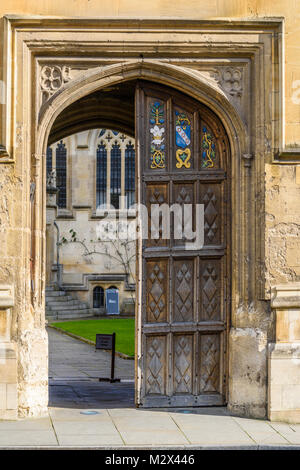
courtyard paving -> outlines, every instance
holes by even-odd
[[[49,329],[50,355],[49,367],[50,371],[49,416],[38,419],[27,419],[15,421],[0,421],[0,448],[43,448],[48,449],[75,448],[124,449],[242,449],[300,449],[300,425],[291,425],[283,423],[271,423],[265,420],[246,419],[230,415],[226,408],[222,407],[186,409],[158,409],[152,410],[138,409],[134,408],[134,361],[116,358],[116,375],[124,380],[113,384],[98,381],[98,377],[109,375],[110,354],[104,351],[95,351],[93,347],[55,331]]]

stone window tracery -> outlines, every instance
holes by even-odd
[[[123,133],[109,129],[99,129],[98,133],[97,150],[96,175],[96,207],[106,204],[112,206],[116,209],[129,209],[135,202],[135,149],[134,140]]]
[[[96,172],[96,203],[97,207],[101,206],[106,204],[107,197],[106,199],[107,187],[107,150],[103,142],[98,145],[97,151]]]
[[[63,209],[67,207],[67,150],[65,145],[62,140],[57,144],[56,151],[56,186],[58,190],[57,201],[57,206]]]

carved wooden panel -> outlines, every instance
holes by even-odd
[[[222,212],[221,189],[221,185],[217,183],[206,183],[200,185],[200,201],[204,206],[204,245],[217,245],[221,244],[222,225]]]
[[[162,322],[167,321],[168,303],[168,281],[169,277],[168,270],[168,261],[164,259],[163,260],[147,261],[146,274],[147,291],[146,314],[147,322]]]
[[[174,218],[174,224],[173,235],[174,239],[173,242],[175,246],[183,245],[186,239],[186,236],[188,236],[188,241],[192,243],[193,239],[189,237],[189,232],[192,236],[192,233],[195,229],[195,210],[194,206],[195,198],[194,194],[195,192],[194,183],[173,183],[173,204],[177,206],[181,205],[181,217]],[[183,235],[180,239],[180,232]],[[184,230],[187,232],[184,234]]]
[[[210,259],[208,260],[200,260],[200,317],[201,321],[206,321],[219,320],[222,318],[221,303],[221,298],[224,294],[223,290],[221,290],[222,286],[221,279],[221,259],[215,260]]]
[[[175,260],[173,266],[173,287],[174,285],[173,294],[173,321],[182,322],[192,321],[194,317],[194,300],[195,284],[194,277],[194,260],[183,260]]]
[[[230,247],[226,245],[226,235],[229,231],[229,220],[224,219],[230,212],[224,196],[228,184],[226,163],[228,159],[225,134],[221,124],[212,112],[192,99],[168,88],[151,83],[138,82],[136,123],[140,174],[140,186],[141,202],[146,204],[151,217],[151,206],[171,206],[172,212],[160,214],[156,221],[148,217],[148,240],[139,245],[142,252],[142,272],[137,275],[142,281],[142,303],[141,322],[138,326],[139,343],[141,354],[138,358],[137,374],[141,385],[139,403],[146,407],[221,405],[225,402],[225,395],[223,375],[226,371],[224,352],[220,349],[226,334],[228,283],[229,275],[227,257]],[[204,204],[204,244],[202,248],[192,242],[194,232],[200,228],[196,224],[196,204]],[[151,239],[151,223],[158,236]],[[165,225],[169,225],[168,230],[164,235]]]
[[[147,186],[146,195],[148,214],[148,235],[147,246],[153,246],[160,247],[169,245],[169,240],[166,238],[162,238],[166,235],[163,232],[163,225],[165,221],[162,212],[156,218],[152,216],[153,212],[153,209],[158,209],[158,206],[169,203],[168,190],[168,184],[151,184]],[[151,229],[155,231],[157,235],[151,234]],[[156,235],[159,238],[155,238]]]
[[[200,393],[207,392],[220,392],[220,334],[201,334],[200,337]]]
[[[173,343],[173,375],[174,379],[173,388],[174,393],[185,394],[192,393],[193,387],[193,336],[189,335],[179,336],[175,335]]]
[[[145,373],[146,377],[146,395],[164,395],[166,392],[166,363],[165,359],[166,355],[166,336],[149,336],[146,340],[146,369]]]

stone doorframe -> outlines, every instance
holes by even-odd
[[[129,80],[141,78],[174,87],[198,100],[213,110],[222,121],[230,141],[232,160],[232,298],[229,349],[229,375],[228,404],[231,409],[250,416],[265,416],[267,407],[267,344],[272,326],[268,297],[265,287],[264,254],[264,166],[282,146],[282,19],[238,21],[134,20],[32,18],[7,16],[4,20],[4,59],[3,80],[6,86],[6,104],[2,106],[2,124],[0,140],[0,170],[6,184],[3,190],[12,210],[7,219],[6,250],[1,258],[0,283],[14,286],[15,302],[12,312],[11,340],[16,346],[18,361],[18,408],[20,416],[37,416],[45,413],[47,406],[47,340],[44,315],[46,198],[46,156],[47,141],[54,119],[71,103],[96,90]],[[137,325],[139,322],[140,288],[137,292]]]

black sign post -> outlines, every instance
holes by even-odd
[[[110,381],[111,383],[116,382],[120,382],[120,379],[114,377],[115,361],[115,343],[116,333],[112,333],[114,334],[96,334],[96,349],[112,350],[111,361],[111,377],[109,378],[99,378],[99,381]]]

